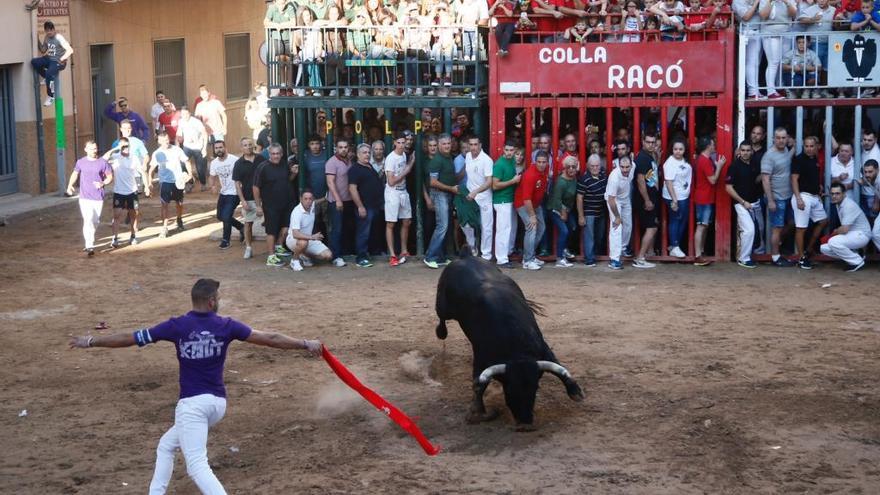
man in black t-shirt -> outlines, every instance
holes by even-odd
[[[296,197],[295,181],[299,171],[298,165],[287,165],[283,160],[283,148],[278,143],[274,143],[268,147],[269,160],[261,165],[255,174],[253,190],[258,213],[262,211],[266,233],[266,239],[268,251],[267,266],[281,266],[285,264],[283,257],[290,256],[290,252],[280,245],[286,237],[291,214]]]
[[[371,146],[362,142],[356,149],[357,162],[348,170],[348,186],[353,201],[357,209],[356,222],[356,241],[357,265],[361,267],[368,267],[372,266],[369,253],[369,243],[372,223],[374,218],[382,208],[384,204],[384,184],[370,163]]]
[[[264,162],[262,156],[255,154],[255,144],[252,138],[246,137],[241,139],[241,156],[234,164],[232,176],[240,202],[244,219],[244,239],[245,245],[244,260],[252,257],[253,225],[257,217],[257,209],[253,194],[253,180],[256,169]]]
[[[791,164],[792,204],[795,221],[797,250],[802,254],[798,264],[801,269],[812,269],[812,264],[809,258],[815,244],[827,222],[827,217],[822,200],[822,182],[818,162],[818,138],[810,136],[803,139],[803,152],[794,157]],[[812,220],[813,227],[808,244],[804,244],[805,233]]]
[[[766,132],[763,126],[756,125],[751,129],[749,138],[751,150],[751,164],[759,169],[763,157],[767,150],[766,144]],[[757,247],[755,250],[755,254],[765,254],[765,248],[764,243],[766,236],[764,210],[766,207],[766,199],[762,196],[760,200],[761,210],[757,215],[757,229],[756,233]]]
[[[739,265],[748,268],[753,268],[757,265],[751,260],[751,256],[755,240],[757,217],[761,216],[761,205],[760,200],[763,192],[758,183],[760,175],[760,164],[752,160],[753,154],[753,149],[749,141],[743,141],[738,148],[734,162],[729,166],[725,180],[727,194],[732,198],[737,219],[738,231],[738,246],[737,261]]]
[[[653,251],[655,235],[658,229],[658,213],[660,206],[660,177],[658,171],[658,166],[653,155],[657,142],[657,137],[646,132],[642,137],[641,149],[635,159],[635,190],[633,196],[634,207],[638,215],[640,227],[644,229],[639,252],[633,262],[633,266],[639,268],[652,268],[654,265],[646,261],[647,254]]]

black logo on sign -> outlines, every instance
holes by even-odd
[[[877,47],[875,41],[871,39],[866,40],[863,36],[856,34],[852,40],[848,40],[844,43],[842,55],[842,60],[850,76],[847,81],[863,82],[872,80],[872,78],[867,77],[876,65],[877,51]]]

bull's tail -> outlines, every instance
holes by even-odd
[[[459,258],[465,258],[473,256],[473,252],[471,246],[470,246],[466,243],[465,242],[460,249],[458,254]]]
[[[540,316],[545,317],[547,316],[542,305],[530,299],[526,299],[526,303],[531,310],[534,314]]]

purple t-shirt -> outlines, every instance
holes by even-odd
[[[76,162],[75,171],[79,173],[79,184],[80,190],[79,197],[83,199],[103,201],[104,195],[104,189],[95,186],[94,182],[103,182],[107,176],[112,175],[112,168],[109,163],[102,158],[92,160],[87,157],[83,157]]]
[[[251,329],[242,323],[227,317],[222,317],[214,313],[206,313],[191,311],[185,315],[170,319],[151,328],[135,331],[135,340],[140,345],[161,341],[169,341],[175,344],[179,366],[180,399],[208,393],[218,397],[227,397],[223,379],[223,369],[229,345],[233,340],[245,340],[251,335]]]
[[[336,175],[335,184],[338,195],[342,201],[351,201],[352,199],[349,189],[348,176],[348,172],[351,166],[334,155],[325,164],[325,175]],[[335,202],[332,194],[328,192],[327,197],[330,202]]]

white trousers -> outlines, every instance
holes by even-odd
[[[762,43],[758,33],[755,32],[750,35],[743,35],[747,37],[746,46],[746,68],[745,75],[747,91],[747,96],[754,96],[758,94],[758,73],[761,60],[762,50]]]
[[[622,220],[620,225],[616,227],[613,224],[614,215],[609,206],[609,224],[611,225],[609,233],[609,256],[612,260],[619,261],[622,255],[623,248],[629,244],[632,228],[632,211],[629,199],[623,201],[617,200],[617,206]]]
[[[511,244],[510,240],[513,220],[513,203],[501,203],[493,205],[496,215],[496,229],[494,241],[496,263],[501,264],[505,264],[509,262],[509,257]]]
[[[854,250],[862,248],[866,246],[870,240],[869,236],[862,232],[851,231],[845,234],[839,234],[832,237],[827,244],[820,245],[820,251],[827,256],[840,259],[852,266],[862,263],[863,259]]]
[[[480,211],[481,227],[481,236],[480,247],[482,258],[490,261],[492,256],[494,220],[493,211],[493,206],[491,200],[484,202],[477,202]]]
[[[467,245],[474,251],[477,249],[475,235],[475,230],[473,226],[467,225],[459,225],[465,237]]]
[[[762,39],[763,49],[766,55],[767,61],[767,66],[765,72],[765,83],[767,87],[767,94],[769,95],[776,92],[776,85],[780,67],[782,55],[782,46],[783,42],[782,37],[776,36],[767,36]]]
[[[733,206],[737,216],[738,238],[738,252],[737,261],[744,262],[751,260],[751,256],[756,230],[756,222],[755,209],[750,210],[745,208],[740,203]],[[757,205],[761,205],[758,201]]]
[[[149,490],[149,495],[161,495],[165,493],[172,475],[176,449],[180,448],[186,461],[187,473],[204,495],[226,495],[225,490],[209,466],[207,456],[208,429],[221,420],[226,411],[226,399],[209,394],[197,395],[179,400],[175,412],[175,424],[161,437],[157,450],[156,466]]]
[[[100,223],[100,218],[104,201],[98,200],[85,199],[79,198],[79,205],[83,221],[82,232],[86,249],[90,249],[94,248],[95,235],[97,227]]]

